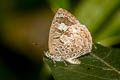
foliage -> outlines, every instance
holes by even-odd
[[[55,79],[56,80],[119,80],[120,78],[120,71],[119,73],[120,67],[119,68],[120,64],[120,58],[119,60],[120,53],[119,55],[120,51],[119,49],[117,49],[107,48],[97,44],[97,49],[93,49],[92,53],[88,54],[89,55],[81,56],[79,59],[81,60],[81,64],[78,65],[68,64],[68,66],[64,66],[66,65],[62,62],[57,62],[56,64],[56,68],[51,61],[52,60],[50,60],[46,58],[44,58],[45,64],[46,62],[49,66],[52,72],[52,74]]]

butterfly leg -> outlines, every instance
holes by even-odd
[[[56,66],[56,61],[52,59],[52,61],[55,68]]]
[[[81,63],[79,59],[67,59],[66,61],[72,64],[80,64]]]
[[[63,61],[65,65],[66,67],[67,65],[67,64],[65,60]]]

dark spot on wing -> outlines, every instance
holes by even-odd
[[[61,23],[59,24],[63,23],[68,26],[74,25],[76,23],[74,23],[70,21],[69,21],[67,17],[56,17],[56,22]]]

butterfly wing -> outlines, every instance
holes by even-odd
[[[51,54],[55,54],[59,56],[59,55],[64,54],[66,55],[65,52],[69,52],[68,53],[71,57],[74,56],[78,57],[78,56],[82,55],[80,53],[81,51],[83,55],[84,54],[91,51],[92,47],[92,39],[90,34],[88,30],[85,26],[80,24],[78,20],[69,12],[61,8],[59,9],[58,10],[52,22],[49,34],[49,39],[48,43],[49,47],[49,50]],[[68,49],[64,49],[70,44],[69,48],[71,49],[66,48]],[[75,52],[71,52],[69,51],[73,49],[76,49],[72,51],[76,51]],[[74,55],[70,55],[74,53],[75,53],[77,53]],[[79,52],[76,52],[77,50]],[[77,56],[75,55],[77,54]],[[68,44],[65,44],[66,43]],[[64,51],[61,51],[62,50]]]
[[[64,9],[61,8],[60,7],[56,13],[56,15],[55,15],[53,20],[51,26],[49,34],[49,39],[48,43],[50,52],[53,53],[54,53],[53,48],[57,45],[54,45],[58,43],[56,42],[57,40],[61,35],[62,34],[63,34],[68,27],[69,26],[76,24],[80,23],[79,22],[71,13]],[[66,27],[61,27],[64,26]],[[65,24],[62,24],[63,23]]]

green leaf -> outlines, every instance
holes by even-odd
[[[53,12],[55,12],[59,9],[57,8],[63,8],[68,10],[70,7],[70,1],[68,0],[47,0],[50,5],[51,8]]]
[[[119,73],[120,67],[120,49],[116,49],[108,48],[102,46],[98,44],[96,44],[97,49],[93,49],[92,51],[93,52],[84,56],[82,56],[79,58],[81,62],[81,64],[68,64],[68,66],[65,66],[63,62],[57,62],[56,64],[56,68],[53,64],[52,61],[46,58],[43,58],[45,63],[47,63],[49,66],[52,72],[52,74],[55,79],[56,80],[120,80],[120,71]]]
[[[106,47],[111,46],[115,44],[119,44],[120,42],[120,35],[116,36],[110,37],[109,38],[101,40],[102,41],[99,41],[100,44],[106,46]]]
[[[106,27],[100,31],[102,32],[98,33],[100,34],[96,36],[95,41],[98,41],[106,39],[108,40],[110,38],[117,36],[119,36],[120,39],[120,9],[118,9],[114,15],[113,16],[112,18],[111,16],[109,23],[105,25]],[[114,42],[113,42],[109,44],[114,44]]]
[[[119,4],[119,0],[87,0],[83,1],[82,5],[78,5],[78,6],[75,11],[75,15],[77,16],[81,23],[87,25],[87,26],[90,30],[93,36],[94,35],[96,35],[98,31],[96,30],[100,30],[99,29],[102,25],[100,24],[103,24],[110,16],[114,11]],[[96,33],[96,34],[93,34],[95,33]]]

